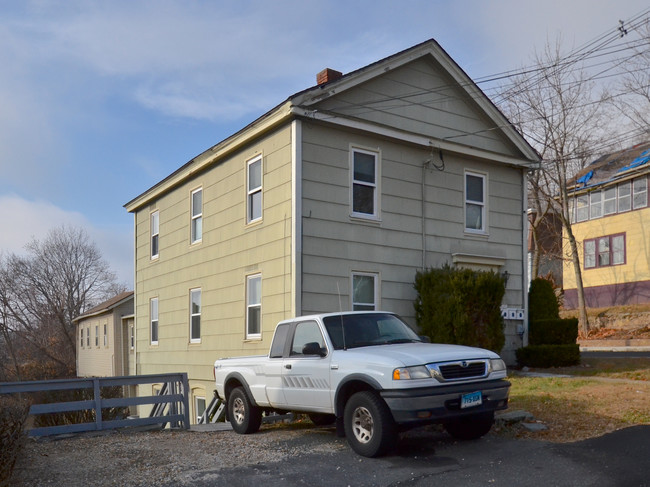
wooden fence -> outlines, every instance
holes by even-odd
[[[0,394],[17,394],[47,391],[93,389],[93,399],[77,401],[40,404],[31,404],[29,415],[89,410],[94,411],[95,422],[89,423],[82,423],[33,428],[28,431],[30,436],[42,436],[90,431],[95,431],[128,427],[154,425],[158,424],[164,427],[168,422],[172,428],[189,428],[189,386],[186,373],[113,377],[104,377],[21,382],[10,382],[0,383]],[[160,383],[166,385],[162,388],[163,394],[152,396],[105,398],[101,396],[101,387],[126,386]],[[125,407],[152,404],[157,415],[146,417],[130,417],[126,419],[102,420],[102,409]]]

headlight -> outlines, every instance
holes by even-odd
[[[506,370],[506,366],[503,360],[501,359],[490,359],[489,366],[489,373],[493,372],[504,371]]]
[[[425,366],[411,366],[413,367],[398,368],[393,371],[393,380],[418,379],[424,379],[431,378],[429,371]]]

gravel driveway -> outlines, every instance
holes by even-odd
[[[348,449],[345,439],[337,438],[332,428],[291,428],[265,427],[256,435],[238,435],[227,427],[218,432],[213,429],[173,430],[139,432],[111,432],[52,439],[29,439],[16,466],[11,485],[26,486],[64,485],[69,487],[82,486],[158,486],[163,484],[182,485],[191,485],[197,475],[204,479],[207,472],[213,472],[223,468],[240,467],[262,463],[278,462],[305,452],[326,454]]]

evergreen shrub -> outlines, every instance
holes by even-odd
[[[500,308],[505,293],[506,277],[493,272],[458,269],[447,265],[441,268],[435,268],[417,273],[414,286],[418,294],[415,303],[416,319],[420,332],[428,337],[435,343],[451,343],[485,348],[499,353],[505,344],[504,325]]]

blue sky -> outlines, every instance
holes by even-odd
[[[85,227],[122,282],[132,287],[133,257],[133,218],[122,206],[201,152],[235,132],[294,93],[315,84],[315,74],[326,66],[346,73],[433,37],[473,79],[530,64],[532,53],[560,34],[567,49],[586,43],[647,8],[647,0],[555,0],[535,1],[513,0],[362,0],[358,1],[264,0],[203,1],[185,0],[123,0],[101,1],[75,0],[0,0],[0,252],[20,252],[32,237],[42,238],[50,228],[64,223]]]

